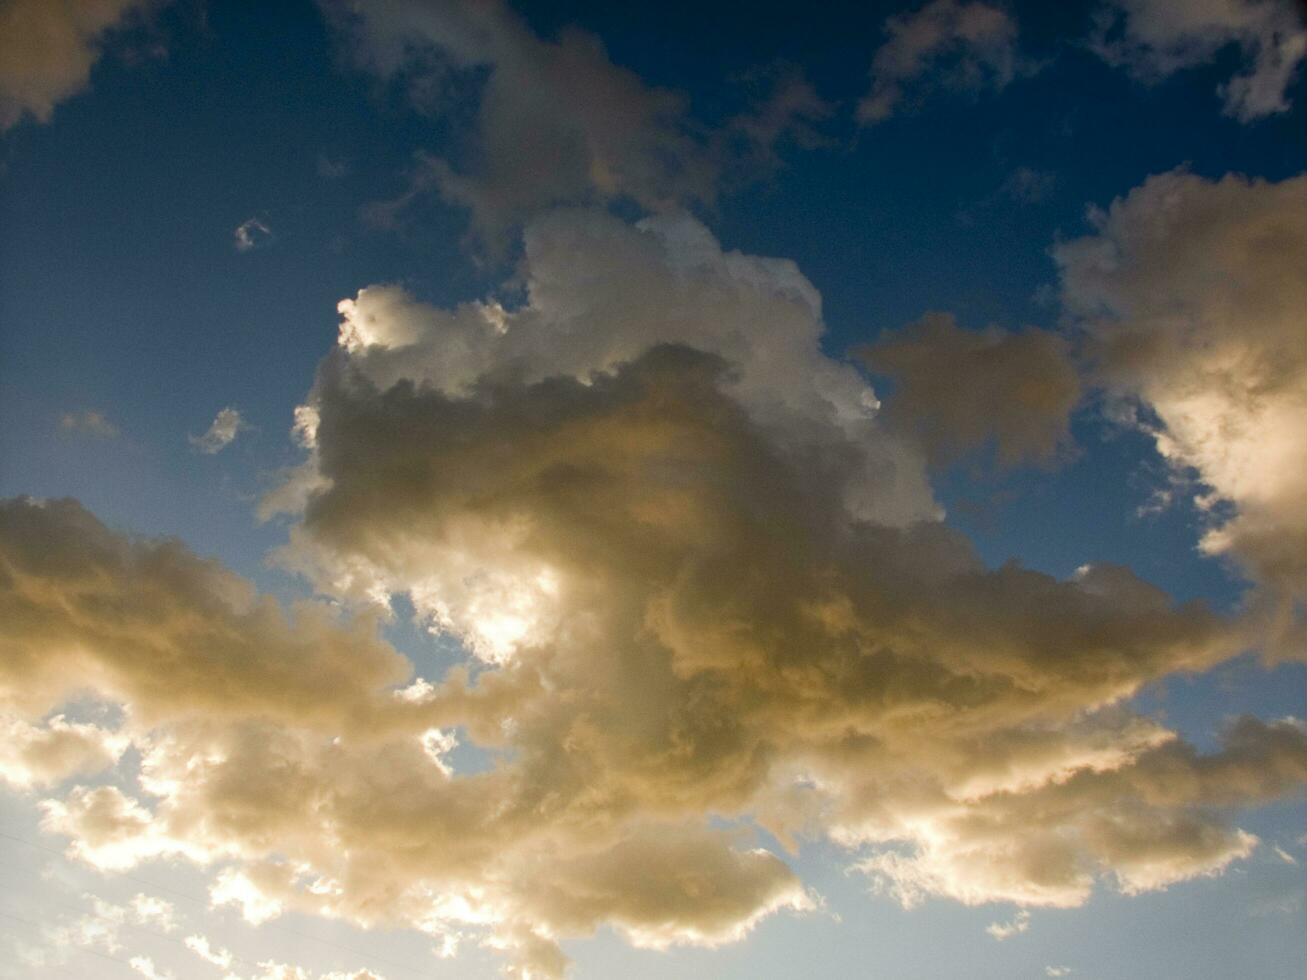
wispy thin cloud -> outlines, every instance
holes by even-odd
[[[239,252],[245,252],[268,246],[274,241],[274,233],[267,223],[256,217],[251,217],[239,225],[233,232],[234,247]]]
[[[101,439],[113,439],[120,435],[120,429],[101,412],[93,410],[64,412],[59,419],[59,429],[64,432],[83,435]]]
[[[993,922],[986,928],[986,932],[997,941],[1003,941],[1011,937],[1028,931],[1030,924],[1030,914],[1027,910],[1023,909],[1018,911],[1014,917],[1007,922]]]

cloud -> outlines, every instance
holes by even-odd
[[[1232,175],[1213,181],[1179,170],[1151,177],[1104,211],[1092,211],[1093,234],[1059,244],[1053,251],[1061,270],[1064,305],[1086,337],[1102,382],[1125,406],[1119,415],[1153,436],[1159,453],[1182,475],[1192,473],[1200,483],[1194,502],[1209,518],[1201,549],[1237,560],[1252,578],[1290,603],[1307,599],[1307,503],[1300,474],[1307,471],[1307,346],[1303,345],[1302,310],[1307,302],[1307,282],[1301,274],[1307,255],[1307,175],[1271,182]]]
[[[59,427],[62,432],[80,434],[101,439],[112,439],[120,435],[120,429],[101,412],[92,410],[65,412],[60,416]]]
[[[1053,978],[1069,976],[1073,972],[1071,968],[1066,966],[1060,966],[1050,965],[1045,967],[1045,975]]]
[[[995,326],[979,332],[961,329],[950,314],[934,313],[905,328],[885,334],[858,353],[873,370],[891,377],[897,387],[887,403],[887,419],[893,427],[913,434],[925,446],[933,461],[943,462],[993,446],[1000,464],[1010,466],[1025,462],[1048,463],[1070,444],[1070,417],[1081,396],[1081,382],[1065,341],[1059,335],[1035,329],[1013,334]]]
[[[233,245],[237,252],[246,252],[268,246],[274,241],[275,237],[269,225],[257,217],[251,217],[236,227],[233,232]]]
[[[134,956],[128,961],[131,969],[149,980],[171,980],[173,974],[158,970],[151,958],[147,956]]]
[[[232,407],[225,407],[218,412],[208,430],[200,436],[188,435],[188,441],[202,453],[211,455],[219,452],[231,444],[242,430],[248,428],[239,411]]]
[[[174,908],[171,903],[159,898],[138,893],[131,901],[130,907],[137,923],[152,925],[166,932],[172,932],[178,928]]]
[[[858,104],[856,114],[861,125],[874,125],[915,106],[929,93],[939,90],[973,92],[1004,89],[1022,69],[1017,50],[1017,24],[1002,8],[982,2],[960,2],[956,0],[934,0],[912,12],[891,17],[885,24],[886,40],[875,53],[871,69],[872,88]]]
[[[319,177],[325,180],[339,180],[349,175],[352,171],[352,167],[349,161],[343,157],[337,158],[321,152],[316,159],[316,171]]]
[[[986,932],[997,941],[1003,941],[1013,936],[1029,931],[1030,915],[1029,910],[1021,909],[1016,914],[1009,922],[995,922],[986,927]]]
[[[223,970],[229,970],[233,962],[231,951],[214,946],[204,935],[190,935],[185,938],[184,942],[185,946],[201,959]]]
[[[93,951],[98,950],[117,960],[125,949],[120,937],[124,927],[150,927],[170,932],[176,928],[172,906],[164,900],[138,893],[128,905],[119,905],[86,893],[81,897],[91,905],[91,910],[69,921],[43,925],[39,931],[45,947],[30,947],[24,958],[29,965],[58,965],[65,962],[69,948],[78,947]],[[147,976],[161,976],[150,972],[154,964],[143,957],[121,961]]]
[[[114,533],[72,501],[7,501],[0,512],[0,712],[32,726],[74,698],[121,707],[116,735],[131,741],[113,781],[45,790],[42,826],[79,859],[108,872],[163,858],[208,868],[211,900],[260,923],[291,912],[425,932],[440,949],[465,938],[500,952],[513,976],[560,977],[567,965],[560,943],[608,927],[641,948],[733,943],[772,916],[820,907],[784,852],[810,840],[833,843],[883,891],[908,905],[934,895],[972,904],[1079,906],[1099,884],[1135,893],[1218,872],[1257,846],[1234,822],[1243,809],[1286,797],[1307,784],[1307,735],[1297,722],[1238,719],[1209,754],[1123,705],[1148,682],[1221,663],[1248,647],[1248,623],[1170,599],[1122,567],[1090,564],[1068,579],[982,562],[966,539],[940,521],[920,454],[882,423],[875,394],[853,365],[823,354],[820,295],[792,263],[724,251],[700,223],[676,213],[630,225],[598,211],[560,210],[527,225],[522,302],[433,307],[392,286],[369,287],[341,304],[340,344],[324,359],[295,426],[304,454],[282,564],[299,570],[334,604],[304,603],[287,611],[183,545]],[[392,596],[405,595],[424,626],[456,637],[466,656],[430,681],[376,635]],[[461,769],[454,741],[483,751],[486,765]],[[297,976],[296,968],[267,963],[267,976]]]
[[[636,73],[612,63],[599,37],[576,28],[564,29],[555,40],[541,38],[504,2],[430,4],[404,0],[378,4],[344,0],[325,0],[323,7],[348,40],[358,62],[382,78],[407,80],[428,110],[445,112],[447,100],[431,92],[474,91],[477,108],[463,144],[451,158],[420,154],[410,188],[398,198],[375,205],[366,212],[375,223],[390,224],[429,190],[470,212],[477,235],[493,254],[503,250],[511,230],[539,212],[555,205],[626,200],[651,213],[694,202],[712,204],[722,183],[746,174],[766,173],[778,165],[777,146],[793,137],[802,140],[830,109],[795,71],[775,73],[767,95],[716,129],[694,122],[682,94],[647,85]]]
[[[1046,201],[1052,193],[1057,183],[1057,176],[1053,173],[1039,170],[1023,165],[1015,168],[1004,181],[1000,187],[998,193],[1020,203],[1029,204],[1037,204]]]
[[[1287,94],[1307,53],[1307,25],[1299,5],[1291,0],[1113,0],[1105,10],[1093,47],[1108,63],[1123,66],[1144,81],[1153,81],[1215,60],[1228,46],[1237,46],[1245,63],[1243,70],[1218,88],[1226,114],[1245,122],[1290,110]]]
[[[62,715],[56,715],[43,725],[35,726],[16,718],[0,718],[0,731],[5,735],[0,742],[0,779],[20,789],[53,784],[70,777],[101,771],[115,764],[128,744],[126,740],[96,725],[70,722]]]
[[[376,620],[360,619],[343,625],[322,604],[302,603],[289,615],[230,572],[192,554],[176,541],[145,542],[114,534],[74,501],[39,502],[21,498],[0,503],[0,536],[3,572],[0,610],[11,628],[5,635],[5,656],[0,665],[0,706],[22,716],[40,716],[84,690],[94,690],[110,701],[131,704],[145,724],[160,718],[244,714],[309,724],[315,716],[333,730],[342,724],[341,710],[367,712],[365,704],[344,693],[405,680],[409,665],[373,635]],[[85,744],[104,744],[107,734],[56,720],[29,740],[74,734]]]
[[[75,3],[62,3],[45,0],[9,0],[0,6],[0,132],[9,129],[27,115],[41,123],[48,122],[57,105],[87,88],[91,69],[100,56],[106,34],[128,21],[131,16],[158,4],[156,0],[85,0]]]

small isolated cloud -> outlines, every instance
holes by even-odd
[[[274,238],[271,228],[263,221],[256,217],[251,217],[239,225],[233,232],[234,247],[239,252],[245,252],[264,247],[271,244]]]
[[[1225,114],[1244,122],[1289,111],[1292,104],[1286,95],[1307,56],[1307,25],[1298,4],[1284,0],[1114,0],[1102,16],[1092,46],[1107,63],[1123,67],[1145,82],[1157,81],[1182,70],[1211,63],[1232,45],[1240,51],[1243,69],[1218,87]]]
[[[1012,81],[1019,69],[1016,22],[1003,9],[983,2],[960,3],[956,0],[934,0],[917,11],[889,18],[884,29],[888,40],[876,51],[871,68],[872,88],[857,106],[857,121],[866,126],[885,121],[937,89],[975,93],[987,89],[1000,90]]]
[[[121,434],[119,428],[100,411],[87,410],[62,413],[59,420],[60,431],[104,439],[112,439]]]
[[[1028,931],[1030,923],[1030,914],[1027,910],[1023,909],[1018,911],[1012,919],[1007,922],[993,922],[986,928],[986,932],[997,941],[1003,941],[1011,937]]]
[[[1000,188],[1000,194],[1021,203],[1036,204],[1047,200],[1056,186],[1056,175],[1026,166],[1019,166],[1011,172]]]
[[[229,406],[219,411],[207,431],[199,436],[190,435],[187,440],[201,452],[207,454],[216,454],[234,441],[240,431],[248,427],[237,409]]]
[[[57,105],[80,92],[88,85],[91,69],[101,56],[105,35],[134,13],[152,5],[148,0],[96,0],[92,2],[53,2],[49,0],[6,0],[0,4],[0,133],[17,124],[25,116],[47,123]]]
[[[185,946],[201,959],[223,970],[230,970],[234,957],[229,950],[214,946],[207,937],[200,935],[192,935],[185,938],[184,942]]]
[[[1055,333],[1033,329],[1016,333],[993,327],[979,331],[962,329],[950,314],[932,313],[908,326],[885,334],[858,354],[873,370],[893,378],[897,386],[886,407],[885,416],[890,425],[920,441],[934,464],[941,464],[992,446],[1001,466],[1051,462],[1071,441],[1070,416],[1081,397],[1081,383],[1064,339]]]
[[[152,959],[147,956],[134,956],[129,961],[129,965],[132,970],[149,980],[171,980],[172,974],[158,969]]]
[[[1045,972],[1046,976],[1054,978],[1069,976],[1073,972],[1071,968],[1066,966],[1055,966],[1051,965],[1045,967]]]
[[[1276,856],[1283,862],[1290,865],[1297,865],[1298,861],[1293,855],[1281,847],[1275,846],[1273,850]]]
[[[343,158],[333,158],[325,154],[319,154],[316,161],[316,169],[319,177],[328,180],[335,180],[340,179],[348,175],[352,169],[348,161]]]

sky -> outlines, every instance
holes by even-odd
[[[940,0],[823,5],[372,0],[0,0],[0,976],[278,980],[437,978],[1287,978],[1301,976],[1307,939],[1307,7],[1289,0]]]

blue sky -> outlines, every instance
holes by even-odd
[[[4,720],[36,745],[66,716],[125,746],[108,769],[43,769],[19,752],[3,798],[4,862],[29,876],[1,888],[0,959],[13,976],[100,975],[202,975],[184,936],[201,932],[245,959],[242,977],[280,976],[259,963],[300,963],[304,976],[556,974],[533,944],[560,944],[574,976],[1024,976],[1291,977],[1305,955],[1303,763],[1293,753],[1305,707],[1302,440],[1307,329],[1301,317],[1307,94],[1292,55],[1307,38],[1300,7],[1287,2],[873,3],[806,10],[781,5],[350,3],[112,2],[103,17],[10,0],[0,7],[15,68],[0,79],[0,498],[76,498],[123,552],[122,604],[165,586],[130,577],[155,537],[180,538],[207,590],[212,559],[276,600],[329,602],[342,632],[393,602],[379,633],[433,685],[457,662],[483,677],[535,670],[523,649],[569,650],[565,624],[621,619],[638,586],[612,577],[582,590],[566,569],[633,545],[618,521],[570,527],[549,492],[529,496],[508,476],[533,452],[498,406],[555,421],[546,378],[576,379],[587,392],[627,391],[662,342],[703,350],[736,371],[701,408],[743,457],[759,448],[758,521],[788,545],[733,541],[782,594],[799,555],[820,554],[828,575],[867,559],[886,563],[860,642],[903,653],[920,640],[876,632],[920,615],[973,679],[1028,641],[1043,673],[1012,675],[1042,697],[1076,675],[1078,698],[951,742],[924,721],[939,754],[860,788],[814,733],[757,736],[772,767],[751,789],[635,801],[595,832],[623,843],[651,822],[694,835],[718,820],[760,840],[786,874],[727,923],[684,909],[644,922],[640,871],[590,870],[618,893],[608,913],[543,914],[537,878],[568,874],[512,849],[477,871],[506,892],[501,904],[421,932],[417,912],[373,922],[347,894],[322,917],[286,898],[283,918],[256,926],[208,893],[218,880],[279,856],[313,865],[305,835],[186,839],[158,793],[153,825],[176,845],[114,869],[75,849],[92,830],[40,807],[101,785],[142,797],[141,759],[186,726],[218,725],[179,688],[156,707],[117,665],[79,651],[71,688],[52,695],[16,666],[4,677]],[[1075,754],[1124,736],[1124,711],[1211,755],[1202,772],[1238,761],[1218,735],[1238,715],[1282,726],[1284,787],[1168,802],[1147,861],[1096,843],[1076,855],[1097,882],[1089,896],[974,881],[920,861],[947,818],[903,805],[892,831],[851,802],[920,779],[970,806],[938,759],[971,746],[995,761],[1016,736],[1084,738],[1042,790],[1148,767],[1157,744],[1135,745],[1109,766]],[[1009,562],[1042,576],[989,629],[958,577],[920,587],[900,551],[825,539],[827,514],[897,535],[922,519],[977,556],[968,574],[1009,601]],[[478,737],[485,726],[562,710],[524,703],[493,719],[444,713],[433,693],[430,724],[459,732],[452,782],[479,771],[544,781],[563,777],[529,762],[540,744]],[[661,640],[673,661],[725,642],[708,621],[782,632],[738,597],[699,609],[669,583],[641,601],[687,619]],[[629,492],[634,515],[688,498],[719,507],[716,457],[663,486],[663,457],[593,498],[597,511]],[[831,791],[787,855],[766,814],[794,774]],[[8,636],[14,664],[108,641],[50,610],[46,632]],[[19,531],[1,543],[15,623],[39,621],[22,603],[67,587],[22,564]],[[1087,790],[1111,827],[1167,794],[1138,788]],[[1094,587],[1087,566],[1125,566],[1179,605],[1141,612],[1140,585]],[[461,369],[464,321],[507,316],[506,340]],[[597,764],[643,772],[620,733],[591,718]],[[130,911],[145,882],[176,894],[177,929]],[[920,355],[918,373],[869,367],[856,352],[879,342]],[[468,894],[476,875],[444,867],[393,886]],[[1120,652],[1149,663],[1108,689],[1085,682]],[[269,518],[265,501],[289,479],[318,480],[308,497]],[[997,403],[1026,381],[1045,382],[1050,397],[1011,415]],[[57,537],[51,509],[16,503],[12,525]],[[298,405],[325,419],[320,439],[301,446],[289,435]],[[1098,605],[1058,627],[1044,588]],[[866,387],[889,414],[848,422],[846,401]],[[348,299],[373,343],[336,347]],[[950,314],[961,331],[920,338],[908,326],[931,313]],[[461,454],[497,427],[511,462]],[[107,915],[119,937],[64,941],[57,938]],[[792,274],[752,256],[790,260],[821,300],[800,304]],[[690,581],[707,553],[697,538],[667,583]],[[859,733],[889,746],[908,736],[880,717]],[[899,95],[884,118],[868,116],[867,99],[891,85]],[[706,654],[730,686],[754,668]],[[250,708],[262,722],[300,733],[303,719]],[[1005,461],[1003,447],[1034,433],[1044,447]],[[902,421],[892,407],[921,391],[922,416]],[[463,953],[440,960],[431,948],[458,932]],[[715,706],[755,725],[752,700]],[[633,431],[597,459],[645,446]],[[181,639],[178,656],[221,660]],[[647,642],[610,624],[610,644]],[[697,272],[681,290],[678,249]],[[970,366],[968,337],[993,345]],[[986,925],[1022,923],[999,941]]]

